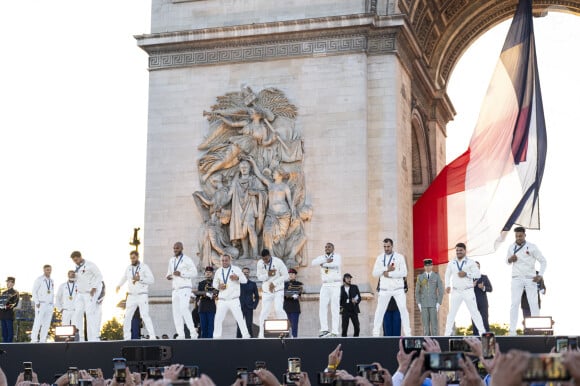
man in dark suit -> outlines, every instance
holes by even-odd
[[[481,315],[483,322],[486,331],[490,331],[489,322],[488,304],[487,293],[493,290],[491,283],[488,278],[487,275],[481,274],[480,278],[474,281],[474,291],[476,298],[477,307]],[[472,320],[472,324],[473,332],[474,336],[479,336],[481,332],[475,326]],[[476,262],[478,269],[480,269],[480,263]]]
[[[359,304],[361,300],[360,293],[358,286],[351,284],[352,275],[345,273],[343,277],[343,284],[340,289],[340,309],[342,316],[342,337],[346,337],[350,319],[352,321],[354,329],[354,335],[352,336],[358,337],[360,332],[360,325],[358,317],[358,313],[360,313]]]
[[[243,268],[242,271],[247,279],[247,283],[243,284],[240,284],[240,302],[242,311],[250,337],[254,337],[253,334],[253,312],[257,307],[259,303],[259,294],[258,289],[256,283],[250,280],[250,268]],[[242,336],[238,326],[237,333],[237,338],[241,338]]]

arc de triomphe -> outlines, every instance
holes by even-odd
[[[302,224],[299,278],[310,292],[317,292],[319,269],[307,266],[313,258],[323,253],[325,242],[332,241],[343,258],[342,272],[349,272],[367,293],[361,315],[361,335],[369,335],[375,305],[370,294],[377,282],[369,275],[375,258],[382,250],[382,239],[393,238],[396,250],[406,256],[409,269],[408,309],[415,310],[413,291],[412,205],[445,163],[446,125],[456,113],[446,93],[446,85],[454,66],[468,46],[488,29],[513,15],[518,1],[418,0],[298,0],[287,2],[264,0],[152,0],[151,34],[136,37],[140,47],[148,53],[150,73],[144,256],[158,278],[153,289],[156,322],[163,325],[161,332],[172,331],[170,308],[166,302],[171,286],[164,278],[174,241],[183,241],[187,255],[202,258],[203,228],[213,209],[204,214],[196,205],[191,193],[209,191],[198,165],[204,153],[199,147],[211,134],[216,120],[203,115],[222,97],[248,86],[254,91],[277,89],[295,110],[291,128],[300,134],[291,138],[303,142],[299,154],[285,160],[292,170],[299,170],[304,180],[303,203],[311,209],[311,215]],[[534,0],[534,13],[539,16],[551,9],[580,14],[580,1]],[[301,335],[312,336],[318,332],[317,316],[301,321]],[[236,114],[246,114],[258,104],[246,100],[241,112],[230,103],[226,116],[235,121]],[[265,138],[254,136],[255,143],[234,149],[244,156],[264,144]],[[262,122],[271,137],[281,129],[262,110]],[[302,311],[317,315],[316,296],[307,294]],[[239,165],[235,163],[223,177],[231,181]],[[285,152],[296,149],[277,137]],[[243,132],[234,125],[225,128],[236,131],[243,137]],[[417,317],[414,332],[421,332]]]

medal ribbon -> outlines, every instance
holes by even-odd
[[[44,282],[47,288],[48,293],[50,293],[52,281],[51,279],[46,280],[46,279],[45,277]]]
[[[461,266],[460,266],[458,261],[457,260],[455,261],[459,271],[462,271],[462,269],[466,261],[467,260],[463,260],[461,264]]]
[[[69,285],[70,282],[67,282],[67,290],[69,294],[69,295],[71,298],[75,289],[75,285],[74,281],[73,284],[72,289]]]
[[[386,252],[384,255],[383,261],[383,265],[386,266],[390,265],[392,260],[394,256],[394,252],[390,254],[389,262],[385,265],[386,259]]]
[[[182,260],[183,256],[183,255],[182,253],[179,257],[179,259],[176,264],[174,262],[174,272],[178,270],[177,269]]]
[[[525,242],[520,246],[517,245],[517,243],[514,247],[514,251],[513,253],[514,255],[518,252],[525,246],[526,242]]]
[[[132,276],[133,278],[138,272],[139,274],[140,268],[140,264],[137,265],[135,270],[134,271],[133,266],[131,266]],[[174,271],[176,270],[175,268]]]
[[[231,264],[226,275],[224,275],[225,270],[222,267],[222,277],[225,285],[226,284],[227,284],[228,279],[229,281],[230,273],[232,268]]]

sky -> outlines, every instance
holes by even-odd
[[[150,0],[102,0],[98,2],[29,0],[0,2],[0,44],[3,48],[3,58],[0,62],[0,214],[1,254],[0,281],[9,275],[17,278],[16,289],[30,291],[34,279],[42,274],[42,264],[51,263],[56,283],[66,280],[66,271],[71,268],[70,252],[78,250],[101,267],[109,290],[104,306],[104,321],[121,311],[113,307],[122,297],[113,293],[123,267],[128,263],[129,242],[135,227],[143,227],[144,205],[148,87],[147,54],[137,47],[134,36],[150,32]],[[548,135],[548,157],[541,193],[541,231],[528,231],[528,240],[538,245],[548,260],[546,276],[547,294],[542,301],[542,314],[554,316],[556,333],[578,334],[579,309],[568,305],[574,278],[565,272],[579,272],[572,240],[580,208],[572,199],[571,183],[565,180],[579,135],[574,114],[580,105],[580,79],[575,75],[580,63],[576,37],[580,35],[578,17],[555,12],[534,21]],[[453,71],[448,90],[457,112],[456,119],[448,124],[448,162],[466,150],[490,78],[507,32],[509,20],[486,33],[469,48]],[[491,322],[507,322],[509,317],[510,270],[503,262],[507,243],[494,255],[478,257],[495,290],[489,294]],[[457,319],[459,325],[467,325],[468,314],[462,309]]]

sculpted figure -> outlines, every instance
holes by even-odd
[[[200,263],[200,267],[215,266],[219,265],[220,255],[228,254],[237,259],[239,252],[230,242],[229,236],[226,229],[223,224],[228,224],[230,220],[231,211],[228,206],[230,199],[228,188],[223,185],[222,175],[218,173],[211,176],[210,181],[211,188],[213,189],[213,194],[202,191],[196,191],[193,195],[194,200],[204,220],[204,222],[200,230],[199,249]]]
[[[297,109],[278,88],[266,88],[255,94],[249,87],[217,97],[217,103],[208,111],[203,113],[209,123],[208,133],[198,148],[202,153],[197,164],[202,190],[194,193],[194,199],[204,220],[200,245],[200,253],[203,261],[215,263],[220,250],[237,248],[238,254],[230,250],[227,254],[243,258],[257,258],[259,248],[270,249],[274,255],[282,258],[289,267],[300,265],[302,260],[302,251],[307,240],[304,223],[312,217],[312,207],[307,203],[302,162],[304,152],[302,134],[296,123]]]
[[[241,240],[242,246],[242,256],[239,258],[257,258],[258,254],[258,235],[262,229],[267,201],[267,193],[259,179],[254,175],[250,174],[251,167],[248,161],[242,160],[239,165],[239,173],[235,176],[229,191],[231,202],[230,240]]]
[[[274,253],[283,252],[285,241],[292,219],[296,217],[296,212],[292,201],[291,192],[289,186],[283,182],[283,178],[288,176],[281,167],[275,169],[273,173],[273,182],[263,176],[252,157],[248,157],[248,160],[254,169],[255,174],[268,189],[268,204],[263,233],[263,240],[264,248],[274,251]]]

